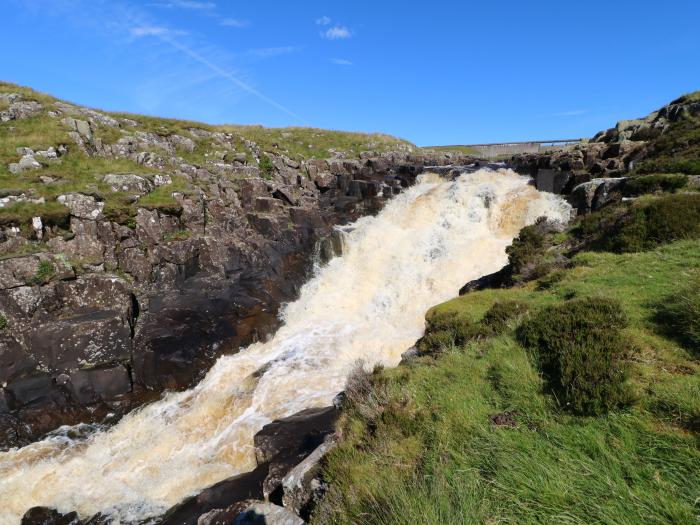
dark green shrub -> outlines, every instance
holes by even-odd
[[[679,172],[674,174],[655,174],[632,177],[625,181],[624,190],[624,194],[628,196],[635,196],[652,193],[661,192],[673,192],[686,186],[688,182],[688,176]]]
[[[700,276],[696,275],[690,283],[673,295],[668,297],[660,307],[656,317],[656,320],[667,334],[677,339],[683,344],[696,353],[700,353]]]
[[[259,166],[260,172],[263,178],[270,179],[272,178],[272,172],[274,167],[272,162],[268,155],[263,153],[260,157]]]
[[[2,331],[7,327],[8,323],[7,319],[4,315],[0,314],[0,331]]]
[[[527,313],[528,309],[528,305],[518,301],[508,300],[510,301],[497,301],[486,313],[480,323],[485,331],[493,334],[499,334],[506,330],[510,321]]]
[[[442,312],[434,313],[428,317],[425,334],[418,342],[416,346],[421,353],[435,353],[452,346],[463,346],[468,342],[475,339],[497,335],[507,329],[508,322],[526,313],[528,308],[526,304],[516,301],[497,301],[486,313],[480,322],[475,322],[462,316],[455,312]]]
[[[660,172],[673,173],[681,173],[690,175],[695,174],[700,174],[700,159],[694,158],[672,158],[662,158],[651,160],[647,160],[640,163],[637,168],[638,173],[656,173]]]
[[[532,265],[541,257],[545,246],[545,236],[541,233],[536,224],[522,229],[512,243],[506,250],[513,273],[518,274],[524,271],[528,265]]]
[[[620,253],[644,251],[662,244],[682,239],[696,238],[700,237],[700,194],[678,194],[666,196],[633,206],[628,213],[617,221],[609,233],[602,238],[602,248]]]
[[[579,239],[584,239],[597,238],[611,229],[618,220],[629,213],[630,203],[620,203],[610,205],[582,217],[576,226],[572,229],[572,233]]]
[[[416,346],[423,353],[434,353],[451,346],[461,346],[473,338],[480,334],[480,328],[478,324],[470,320],[465,318],[454,312],[438,312],[431,315],[427,318],[427,324],[425,334],[418,342]]]
[[[545,290],[553,288],[557,284],[563,280],[566,274],[563,270],[557,270],[540,279],[538,283],[537,290]]]
[[[620,332],[628,323],[618,301],[604,298],[581,298],[545,308],[518,327],[517,336],[522,345],[533,351],[550,390],[554,393],[561,406],[576,413],[592,415],[604,413],[615,407],[626,404],[630,399],[625,385],[626,369],[623,359],[627,352],[627,346]]]

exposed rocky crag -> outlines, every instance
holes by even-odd
[[[2,189],[0,231],[0,447],[18,446],[66,423],[109,422],[167,389],[182,389],[196,383],[218,357],[269,335],[277,326],[279,305],[294,298],[324,237],[329,239],[333,226],[379,210],[385,201],[412,183],[425,165],[465,164],[474,160],[459,154],[424,153],[398,141],[389,149],[355,155],[337,150],[330,159],[293,158],[275,147],[270,151],[236,133],[179,124],[181,132],[152,131],[154,125],[126,116],[113,115],[42,97],[38,102],[21,92],[1,95],[9,108],[0,112],[1,126],[30,125],[34,119],[60,139],[49,147],[32,143],[22,144],[4,167],[18,189]],[[65,170],[75,157],[89,176],[77,184]],[[138,168],[135,173],[119,172],[102,173],[105,165],[122,166],[125,161]],[[320,252],[332,256],[331,241]],[[36,211],[23,220],[21,213],[28,209]],[[44,186],[55,193],[42,193]]]
[[[647,162],[665,152],[669,136],[677,148],[688,152],[693,146],[677,131],[684,125],[696,126],[692,123],[700,116],[700,96],[692,94],[680,98],[643,118],[618,122],[615,127],[598,133],[588,141],[548,153],[514,155],[508,162],[517,172],[534,176],[538,190],[571,195],[572,204],[582,213],[590,212],[622,197],[621,192],[615,192],[624,182],[626,175],[642,167],[644,172],[669,171]]]

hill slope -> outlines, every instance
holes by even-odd
[[[622,122],[588,142],[562,152],[514,157],[513,165],[535,177],[539,187],[567,194],[582,215],[567,227],[542,223],[524,229],[508,251],[510,264],[498,273],[467,284],[458,298],[433,308],[427,315],[427,332],[397,370],[360,370],[347,383],[345,411],[338,426],[339,446],[325,458],[317,482],[330,487],[312,515],[312,523],[408,524],[413,523],[691,523],[698,515],[700,404],[700,200],[699,185],[700,94],[684,96],[644,119]]]

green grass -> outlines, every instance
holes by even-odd
[[[434,146],[423,148],[429,151],[445,152],[447,153],[451,152],[458,153],[478,157],[482,154],[477,150],[467,146],[455,145],[453,146]]]
[[[657,319],[660,324],[668,329],[668,336],[677,339],[700,356],[700,272],[692,276],[687,285],[682,288],[676,293],[668,296],[659,304]]]
[[[58,195],[74,192],[84,192],[95,195],[105,201],[106,208],[112,210],[115,217],[127,218],[133,215],[135,207],[127,201],[123,193],[112,191],[102,180],[102,176],[108,173],[134,173],[146,175],[156,172],[127,159],[91,157],[83,153],[69,136],[67,128],[57,119],[48,116],[45,112],[32,118],[14,121],[0,125],[0,187],[15,193],[24,192],[33,198],[44,197],[46,204],[20,203],[0,209],[0,223],[24,225],[28,224],[33,216],[40,216],[48,224],[62,224],[67,217],[67,209],[55,201]],[[13,174],[9,172],[8,165],[19,160],[18,147],[29,147],[37,151],[60,145],[66,144],[69,152],[56,161],[42,161],[43,169]],[[0,92],[18,92],[26,98],[37,100],[48,106],[56,100],[28,89],[4,83],[0,85]],[[115,132],[110,128],[98,128],[96,135]],[[40,180],[40,176],[52,177],[56,182],[46,184]]]
[[[256,142],[262,151],[270,153],[283,154],[293,159],[300,160],[315,158],[323,159],[333,157],[333,151],[343,152],[352,157],[357,157],[361,151],[373,151],[382,152],[392,150],[399,146],[414,147],[409,142],[385,134],[373,133],[346,132],[299,127],[277,128],[265,128],[261,126],[247,126],[225,125],[216,127],[221,131],[234,133],[245,139]]]
[[[166,136],[176,134],[191,138],[188,129],[199,129],[207,131],[215,131],[215,126],[193,121],[173,119],[121,112],[110,112],[109,115],[115,118],[129,119],[137,122],[140,126],[136,130],[155,133],[162,136]]]
[[[50,104],[56,100],[56,99],[46,94],[33,90],[33,89],[8,82],[0,81],[0,93],[19,93],[24,99],[36,101],[43,104]]]
[[[417,523],[492,523],[605,524],[693,523],[698,513],[697,500],[700,495],[700,456],[698,435],[700,416],[700,366],[689,350],[666,336],[656,317],[659,302],[683,289],[687,280],[700,272],[700,241],[681,241],[646,252],[629,254],[581,253],[575,259],[576,267],[559,271],[560,277],[543,288],[535,282],[519,288],[476,291],[433,308],[427,317],[451,314],[477,323],[496,301],[516,301],[529,306],[529,315],[573,297],[607,297],[620,302],[630,324],[622,332],[637,348],[629,358],[629,385],[636,397],[635,404],[599,417],[574,416],[561,410],[546,388],[531,354],[518,344],[515,334],[518,318],[508,322],[499,336],[446,347],[437,357],[424,356],[408,366],[378,371],[370,377],[382,409],[369,412],[350,406],[338,424],[342,437],[339,447],[326,458],[323,475],[330,481],[330,492],[315,512],[312,523],[412,524]],[[516,426],[495,426],[490,416],[508,411]]]
[[[173,197],[173,193],[190,193],[191,189],[189,183],[184,177],[178,176],[172,176],[172,184],[161,186],[140,198],[138,202],[138,206],[148,209],[155,210],[160,210],[167,213],[178,214],[182,208],[179,202]]]
[[[42,260],[39,264],[35,274],[28,280],[27,284],[34,285],[40,285],[44,284],[52,279],[55,274],[55,268],[54,264],[50,261],[46,260]]]
[[[55,225],[60,226],[67,226],[69,217],[69,210],[61,203],[54,201],[43,203],[17,202],[0,209],[0,225],[6,225],[19,224],[26,228],[31,221],[33,217],[40,216],[45,224],[51,226]]]
[[[268,155],[262,153],[260,157],[259,166],[260,172],[263,178],[267,179],[271,179],[272,175],[273,165],[271,160]]]
[[[171,242],[180,241],[188,239],[192,236],[192,232],[189,230],[179,230],[174,232],[167,234],[163,236],[163,241],[167,243]]]

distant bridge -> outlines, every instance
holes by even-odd
[[[475,151],[484,158],[489,159],[495,159],[525,153],[537,153],[565,149],[570,146],[582,142],[583,139],[578,138],[574,139],[564,139],[537,141],[532,141],[497,143],[475,144],[464,145],[442,146],[436,149],[460,149],[464,150],[469,149]]]

